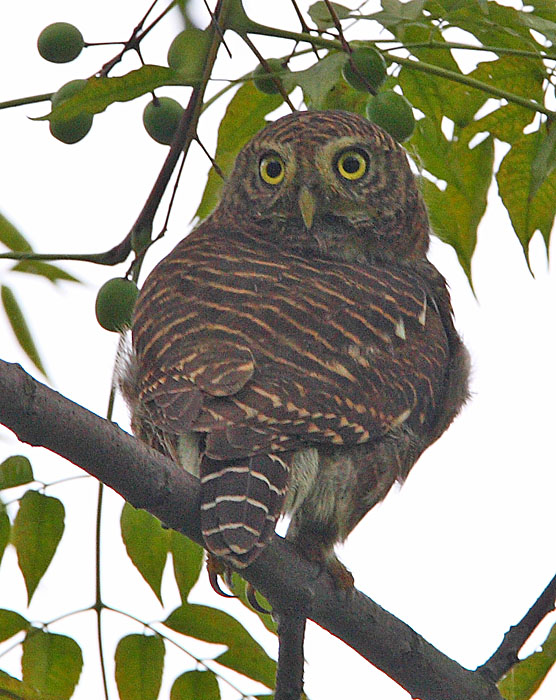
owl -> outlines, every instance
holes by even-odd
[[[338,587],[350,588],[354,581],[333,550],[396,482],[402,482],[423,451],[445,431],[467,398],[468,354],[455,329],[446,281],[426,257],[430,229],[425,206],[404,149],[380,128],[358,115],[341,111],[303,111],[284,116],[267,126],[241,150],[215,210],[149,274],[137,302],[132,331],[132,354],[122,386],[132,411],[132,428],[141,439],[163,452],[201,480],[201,528],[209,556],[241,570],[255,560],[267,543],[281,514],[291,517],[287,537],[303,556],[328,569]]]

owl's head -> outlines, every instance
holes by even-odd
[[[231,216],[234,225],[262,236],[274,243],[306,254],[312,252],[352,262],[363,262],[373,257],[422,258],[428,248],[429,226],[425,207],[405,152],[386,132],[362,117],[343,111],[304,111],[282,117],[265,128],[244,147],[238,156],[232,173],[226,184],[218,212],[220,216]]]

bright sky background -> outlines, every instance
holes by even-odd
[[[353,533],[340,553],[360,589],[411,626],[435,646],[471,669],[484,662],[499,644],[506,630],[520,619],[554,574],[554,500],[556,489],[554,450],[556,375],[555,323],[556,275],[550,270],[539,234],[531,244],[532,277],[493,186],[473,265],[475,299],[451,249],[435,240],[429,256],[449,280],[458,325],[473,358],[472,400],[445,436],[420,459],[403,489],[394,491]],[[46,113],[47,104],[0,111],[0,211],[14,222],[39,252],[97,252],[110,248],[125,236],[141,208],[168,150],[148,138],[140,121],[148,97],[113,107],[96,117],[91,133],[76,146],[63,145],[49,136],[47,125],[26,119]],[[55,389],[101,415],[105,413],[117,337],[99,328],[93,315],[96,290],[107,278],[125,274],[126,264],[112,270],[73,262],[63,266],[88,284],[54,286],[8,270],[9,265],[0,263],[0,283],[11,285],[26,311]],[[57,66],[41,59],[34,46],[41,29],[55,21],[71,21],[81,29],[87,41],[125,40],[150,2],[98,0],[94,3],[33,0],[0,4],[0,101],[52,91],[71,79],[92,75],[116,52],[110,47],[89,48],[75,62]],[[0,607],[15,607],[33,620],[49,619],[93,601],[93,541],[96,483],[89,477],[47,490],[65,501],[69,526],[59,550],[28,611],[13,550],[8,551],[0,572]],[[359,697],[405,700],[410,696],[344,645],[310,623],[306,644],[306,691],[313,700]],[[103,526],[105,600],[148,619],[164,617],[155,598],[128,562],[119,540],[120,498],[109,495]],[[150,253],[149,268],[184,236],[200,198],[209,164],[197,148],[193,150],[179,191],[167,235]],[[100,697],[92,612],[54,624],[51,631],[75,635],[87,647],[87,665],[75,697],[80,700]],[[43,450],[20,446],[8,431],[0,428],[0,459],[19,452],[29,455],[38,477],[50,482],[79,472]],[[211,593],[204,576],[195,599],[236,613],[273,655],[276,647],[255,616]],[[258,20],[290,28],[298,26],[288,1],[262,3],[250,0],[244,6]],[[142,46],[146,62],[164,63],[167,47],[177,28],[177,15],[169,17]],[[222,54],[217,75],[231,78],[256,66],[256,61],[232,35],[233,66]],[[19,350],[4,319],[0,316],[0,356],[39,376]],[[120,616],[105,616],[109,673],[115,644],[123,634],[142,630]],[[214,148],[217,123],[226,105],[220,101],[201,122],[200,135],[209,150]],[[170,650],[172,674],[165,679],[161,698],[167,697],[172,679],[191,666],[187,657]],[[163,589],[168,612],[179,604],[177,592],[168,571]],[[284,44],[267,39],[257,42],[266,57],[283,55]],[[530,653],[543,641],[556,616],[544,622],[526,648]],[[0,668],[18,674],[18,650],[0,658]],[[550,700],[556,695],[555,672],[535,698]],[[186,104],[189,89],[160,90]],[[127,427],[126,410],[120,405],[115,420]],[[228,675],[247,692],[261,691]],[[199,1],[199,20],[203,27],[208,22]],[[224,686],[223,697],[232,700],[238,695]],[[214,654],[214,647],[191,645],[195,649]],[[123,66],[127,70],[138,66],[131,57]]]

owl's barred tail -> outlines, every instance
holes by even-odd
[[[204,539],[210,552],[230,562],[239,568],[247,567],[260,553],[274,531],[275,524],[281,512],[287,488],[289,466],[285,457],[263,454],[232,461],[211,459],[204,457],[201,463],[201,528]]]

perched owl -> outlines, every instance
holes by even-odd
[[[404,150],[382,130],[358,115],[340,111],[305,111],[282,117],[257,134],[241,151],[215,211],[190,234],[149,274],[137,303],[132,334],[133,354],[122,386],[132,410],[132,427],[140,438],[170,456],[201,479],[201,528],[209,553],[238,568],[246,567],[261,553],[282,513],[292,516],[287,536],[304,556],[326,566],[339,586],[352,586],[351,576],[334,556],[334,544],[343,541],[360,520],[399,481],[403,481],[422,452],[446,430],[467,397],[468,355],[455,329],[445,279],[425,257],[430,240],[427,213]]]

